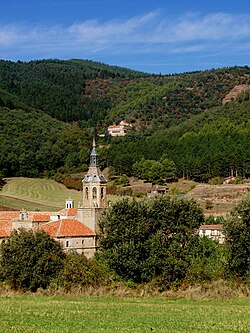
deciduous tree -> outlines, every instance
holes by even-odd
[[[224,231],[226,240],[225,244],[227,252],[227,266],[229,274],[247,278],[249,280],[250,268],[250,196],[248,195],[239,202],[234,208],[231,213],[229,217],[224,224]]]
[[[110,268],[122,277],[126,279],[130,279],[136,282],[149,281],[153,278],[158,277],[163,277],[164,281],[168,283],[184,279],[189,265],[198,248],[196,245],[199,241],[199,236],[194,232],[204,221],[203,215],[200,209],[195,202],[183,200],[171,200],[167,197],[163,197],[150,200],[138,201],[123,200],[116,203],[106,211],[100,222],[100,251]]]
[[[6,242],[1,244],[1,249],[0,266],[2,279],[8,283],[12,288],[17,289],[36,291],[38,287],[46,288],[54,277],[58,274],[62,266],[63,259],[65,255],[59,242],[55,240],[43,231],[38,231],[35,233],[31,230],[20,229],[19,231],[13,231],[10,238],[6,240]]]

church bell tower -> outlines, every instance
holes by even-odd
[[[96,150],[96,146],[95,139],[93,139],[93,145],[90,157],[90,164],[88,172],[82,181],[83,185],[83,223],[93,231],[97,232],[97,222],[101,215],[102,211],[106,206],[107,201],[106,196],[106,187],[107,181],[100,171],[98,161],[98,154]]]

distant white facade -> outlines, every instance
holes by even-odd
[[[108,131],[109,135],[114,136],[125,136],[129,130],[132,126],[131,124],[124,122],[126,121],[122,121],[118,124],[120,125],[111,125],[108,127]]]
[[[211,225],[203,225],[198,229],[198,233],[201,237],[205,236],[212,239],[216,240],[221,244],[224,242],[225,238],[224,234],[223,233],[223,224],[215,224]]]

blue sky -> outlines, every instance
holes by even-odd
[[[250,65],[249,57],[250,53],[250,0],[245,0],[145,0],[0,0],[0,59],[19,61],[54,58],[61,59],[88,59],[148,72],[165,74],[238,65]]]

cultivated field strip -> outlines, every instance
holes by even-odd
[[[46,179],[38,179],[19,177],[21,178],[8,178],[7,183],[0,192],[0,205],[4,205],[15,209],[19,209],[26,208],[24,209],[38,208],[41,210],[53,210],[63,208],[65,205],[65,200],[68,198],[74,199],[76,205],[82,201],[82,192],[67,189],[64,185],[58,183],[52,180]]]

